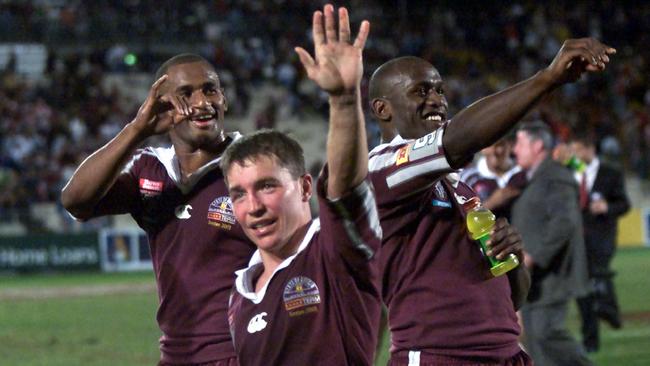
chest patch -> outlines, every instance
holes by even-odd
[[[321,303],[321,299],[318,287],[310,278],[303,276],[298,276],[290,279],[286,284],[283,293],[283,298],[286,310],[289,312],[289,316],[297,316],[318,311],[318,307],[316,305]]]
[[[209,205],[207,216],[208,224],[214,226],[228,230],[230,230],[236,221],[232,207],[232,203],[230,197],[226,196],[222,196],[217,198]]]
[[[139,185],[140,193],[145,196],[156,196],[162,193],[163,189],[163,181],[156,181],[145,178],[139,178]]]

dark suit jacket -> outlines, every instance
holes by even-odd
[[[629,210],[630,206],[625,190],[623,174],[618,170],[611,166],[601,161],[593,186],[589,194],[590,200],[593,199],[595,194],[601,195],[608,203],[608,212],[600,215],[592,215],[588,208],[583,211],[583,218],[586,248],[589,256],[597,256],[609,258],[613,255],[616,243],[617,227],[618,218]]]
[[[568,169],[549,158],[543,161],[530,179],[529,184],[514,204],[512,214],[513,225],[518,229],[522,237],[525,250],[531,255],[535,264],[531,272],[532,281],[528,299],[529,305],[545,305],[563,301],[586,294],[588,289],[588,278],[581,215],[578,203],[578,186],[572,174]]]

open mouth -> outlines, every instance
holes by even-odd
[[[439,123],[443,121],[445,116],[442,113],[438,112],[431,112],[424,115],[423,118],[425,121]]]
[[[213,113],[205,113],[207,114],[202,114],[195,116],[192,117],[191,120],[193,124],[200,128],[204,128],[211,127],[216,121],[216,115]]]
[[[251,225],[250,224],[250,229],[252,229],[257,236],[263,236],[267,234],[273,229],[274,225],[277,221],[273,219],[267,219],[265,220],[261,220],[256,222]]]

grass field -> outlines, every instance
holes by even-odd
[[[157,298],[153,285],[153,273],[104,274],[84,273],[78,274],[11,276],[0,276],[0,365],[20,366],[119,365],[156,365],[159,356],[157,343],[160,333],[155,322]],[[650,292],[648,288],[648,276],[650,264],[650,249],[621,249],[613,263],[618,275],[615,280],[623,312],[624,328],[615,332],[603,323],[601,351],[591,356],[598,366],[650,365]],[[575,331],[579,325],[574,307],[569,320],[571,329]],[[385,351],[379,355],[379,364],[384,366],[387,355]]]

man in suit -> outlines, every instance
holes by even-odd
[[[579,184],[585,243],[589,275],[592,286],[591,291],[587,296],[578,299],[578,305],[582,319],[582,329],[583,343],[587,351],[597,351],[599,347],[599,340],[598,317],[602,318],[615,328],[620,328],[622,324],[620,319],[619,310],[612,280],[613,274],[609,267],[615,251],[618,218],[629,210],[630,205],[625,190],[623,174],[617,169],[599,160],[597,155],[593,135],[586,133],[575,135],[570,142],[571,149],[577,158],[581,159],[586,165],[584,172],[576,172],[574,175]]]
[[[545,366],[556,365],[591,365],[581,345],[572,337],[566,328],[565,322],[569,300],[587,294],[588,280],[580,210],[578,206],[578,188],[569,170],[553,160],[551,156],[553,137],[549,128],[543,122],[533,122],[522,125],[518,132],[514,151],[518,163],[526,172],[529,183],[512,208],[512,224],[520,231],[524,246],[524,262],[531,272],[531,287],[526,304],[521,309],[523,324],[526,330],[525,345],[536,364]]]

